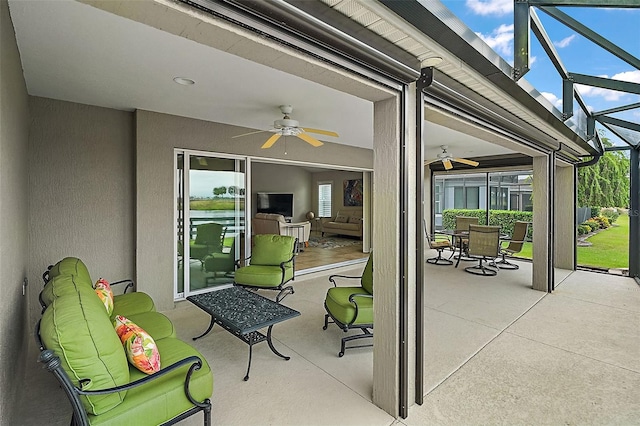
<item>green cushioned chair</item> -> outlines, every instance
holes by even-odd
[[[113,318],[108,315],[104,305],[94,290],[88,273],[80,268],[61,271],[56,266],[53,277],[49,279],[41,295],[41,301],[46,301],[46,307],[36,329],[36,340],[41,352],[38,360],[58,379],[73,408],[72,425],[174,424],[198,412],[204,412],[204,426],[211,425],[211,396],[213,388],[212,372],[204,357],[193,347],[175,338],[175,328],[168,318],[157,312],[144,312],[128,315],[129,319],[141,327],[153,337],[160,356],[161,370],[148,376],[129,364],[122,344],[114,328]],[[68,261],[60,265],[65,267],[75,263]]]
[[[294,260],[296,252],[297,239],[291,236],[268,234],[253,235],[252,255],[249,259],[250,265],[238,268],[235,272],[234,283],[239,286],[251,289],[267,289],[279,291],[275,301],[280,302],[286,295],[295,293],[292,285],[284,286],[290,281],[294,280],[295,274]]]
[[[223,251],[216,253],[210,253],[204,260],[204,269],[205,273],[213,273],[213,277],[206,277],[207,281],[215,278],[220,274],[226,277],[232,277],[235,270],[236,264],[236,239],[234,236],[230,246],[223,247]]]
[[[221,253],[226,232],[226,227],[217,223],[207,223],[196,226],[196,237],[195,241],[190,241],[190,258],[199,260],[201,264],[204,270],[204,261],[206,257],[214,253]]]
[[[335,286],[327,291],[324,305],[327,312],[323,329],[327,329],[330,319],[345,332],[355,328],[361,330],[362,334],[348,336],[341,339],[341,349],[338,356],[342,358],[346,349],[346,343],[350,341],[373,337],[372,331],[373,327],[373,255],[370,255],[362,275],[358,277],[338,275],[331,275],[328,280]],[[357,287],[337,287],[336,278],[347,279],[359,279],[361,285]],[[350,346],[349,348],[369,347],[373,344]]]

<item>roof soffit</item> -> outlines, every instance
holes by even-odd
[[[586,156],[592,152],[589,145],[562,122],[560,112],[523,79],[516,83],[510,78],[511,67],[459,20],[451,15],[442,25],[447,31],[437,31],[441,41],[446,37],[452,38],[456,34],[464,33],[467,37],[458,36],[462,42],[475,36],[470,46],[487,59],[482,65],[484,75],[461,60],[456,54],[458,52],[445,49],[442,45],[394,13],[379,1],[363,0],[319,0],[397,45],[402,47],[422,61],[431,57],[440,56],[445,60],[434,68],[464,85],[505,110],[510,111],[523,120],[531,124],[556,140],[571,147],[572,151]],[[531,99],[530,107],[536,108],[537,114],[519,102],[514,101],[514,90],[526,92]],[[429,7],[435,9],[436,15],[451,14],[440,2],[429,2]],[[555,127],[546,120],[556,120]],[[504,88],[509,86],[511,93]],[[439,8],[444,9],[438,14]]]

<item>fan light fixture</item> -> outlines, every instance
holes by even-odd
[[[307,133],[315,133],[335,137],[339,136],[336,132],[305,127],[300,127],[299,121],[291,119],[290,115],[294,108],[290,105],[281,105],[279,108],[283,115],[283,119],[275,120],[272,128],[267,131],[275,133],[260,147],[263,149],[271,148],[281,136],[295,136],[315,147],[323,146],[322,142]],[[261,133],[266,131],[255,131],[235,136],[233,138],[241,137],[253,134]]]
[[[438,154],[437,158],[423,162],[425,166],[437,161],[441,161],[445,169],[449,170],[453,168],[452,162],[462,163],[474,167],[476,167],[480,164],[476,161],[462,158],[454,158],[447,152],[448,146],[446,145],[440,145],[443,152]]]

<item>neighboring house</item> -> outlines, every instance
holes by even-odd
[[[420,173],[423,148],[440,144],[415,127],[415,117],[473,136],[488,145],[507,146],[511,164],[533,171],[533,180],[534,248],[533,287],[544,292],[553,289],[553,267],[573,269],[573,211],[563,203],[572,203],[575,184],[574,165],[595,151],[583,139],[505,73],[510,67],[489,49],[478,51],[480,39],[467,40],[426,9],[419,11],[439,42],[377,1],[353,3],[359,10],[351,18],[319,1],[303,1],[283,10],[268,2],[255,2],[248,8],[273,8],[270,21],[222,2],[201,2],[202,6],[215,8],[215,17],[182,2],[101,2],[94,6],[73,2],[0,1],[1,54],[0,209],[2,287],[0,360],[2,401],[0,423],[15,423],[15,386],[36,357],[28,348],[39,309],[37,300],[43,268],[66,255],[80,255],[96,275],[136,278],[138,289],[150,293],[160,309],[172,309],[174,302],[176,156],[202,155],[235,161],[250,173],[253,160],[279,164],[330,165],[338,169],[364,173],[365,221],[371,221],[371,231],[363,240],[376,251],[376,300],[394,301],[393,308],[377,302],[373,379],[374,403],[397,417],[415,400],[414,387],[414,345],[421,345],[423,336],[413,335],[401,349],[400,335],[422,316],[408,301],[412,289],[421,288],[423,259],[412,254],[424,244],[416,217],[433,217],[428,205],[423,212],[420,199],[431,200],[431,174]],[[285,150],[260,150],[265,134],[232,138],[249,130],[239,115],[261,114],[252,97],[281,77],[291,81],[275,88],[281,91],[298,84],[309,90],[295,99],[332,98],[324,113],[335,112],[355,125],[366,122],[366,135],[351,134],[315,150],[290,142]],[[217,99],[218,88],[208,80],[224,77],[224,63],[216,62],[188,68],[201,57],[222,52],[243,58],[233,71],[240,73],[252,68],[233,99]],[[102,75],[99,70],[74,76],[72,71],[114,54],[115,68],[141,71],[135,75]],[[197,74],[198,90],[163,83],[182,71],[182,66]],[[162,49],[160,57],[141,47],[150,35]],[[45,62],[48,49],[77,58]],[[327,21],[327,28],[294,17],[308,14]],[[375,16],[380,25],[366,29],[358,17]],[[225,114],[238,97],[244,113]],[[98,47],[89,44],[104,31],[109,41]],[[527,189],[507,192],[511,204],[516,194],[525,200]],[[71,34],[76,37],[60,48],[55,41]],[[55,35],[46,37],[47,21],[55,22]],[[133,29],[135,37],[125,40],[116,37]],[[81,33],[73,26],[81,23],[92,32]],[[296,29],[278,26],[278,21],[299,25]],[[423,7],[417,2],[396,2],[414,8]],[[550,212],[551,194],[555,194],[556,209]],[[144,89],[154,96],[135,98]],[[268,126],[271,113],[259,119]],[[364,106],[363,111],[350,108],[351,103]],[[24,277],[30,282],[21,295]],[[153,67],[162,58],[166,59],[162,67]],[[184,56],[187,45],[194,56]],[[493,111],[492,120],[481,112]]]

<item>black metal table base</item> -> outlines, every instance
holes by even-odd
[[[248,381],[251,366],[253,345],[262,342],[266,340],[271,351],[276,355],[287,361],[291,358],[282,354],[274,347],[272,340],[272,331],[273,325],[269,325],[266,336],[258,331],[253,331],[246,334],[240,334],[233,331],[226,327],[212,316],[208,328],[200,335],[192,338],[194,341],[207,335],[212,330],[214,325],[217,323],[221,326],[226,329],[232,334],[249,345],[249,354],[247,370],[246,374],[243,379],[244,381]]]

